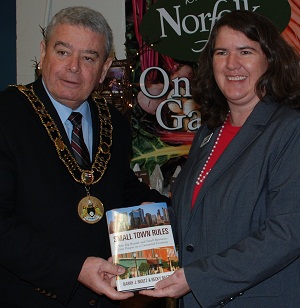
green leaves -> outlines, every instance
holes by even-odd
[[[131,161],[132,167],[137,163],[139,164],[140,168],[146,170],[150,175],[154,169],[157,164],[162,165],[168,161],[171,158],[187,155],[191,145],[169,146],[161,141],[159,137],[147,132],[142,129],[139,129],[137,134],[133,140],[133,157]]]

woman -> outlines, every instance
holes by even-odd
[[[293,108],[299,107],[300,85],[299,55],[281,38],[275,26],[266,18],[250,11],[235,11],[225,15],[215,24],[208,42],[201,55],[194,85],[194,100],[200,104],[204,121],[195,138],[187,161],[175,184],[173,195],[181,268],[168,278],[158,283],[155,290],[140,291],[143,295],[156,296],[182,297],[181,307],[256,307],[300,307],[300,189],[300,113]]]

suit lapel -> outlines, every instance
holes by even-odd
[[[92,161],[94,161],[95,156],[98,149],[99,143],[100,125],[99,123],[98,110],[96,107],[95,103],[90,99],[88,100],[91,112],[92,119],[93,135],[93,146]]]
[[[196,201],[193,209],[189,214],[187,229],[190,225],[198,208],[202,206],[203,199],[210,188],[219,177],[222,176],[223,172],[231,166],[235,161],[255,140],[261,134],[270,118],[277,108],[276,104],[270,102],[268,98],[258,103],[238,133],[225,150],[214,166],[203,184]],[[194,163],[195,169],[189,173],[193,174],[191,175],[192,184],[189,180],[190,187],[186,189],[189,197],[191,195],[194,187],[195,179],[198,175],[199,170],[199,164]],[[201,165],[203,165],[209,154],[208,147],[204,152],[201,148],[198,148],[198,154],[196,159],[202,160]],[[219,129],[218,129],[214,135],[218,135]],[[214,144],[216,136],[215,137],[212,141]],[[213,144],[209,147],[211,150]],[[203,151],[203,155],[199,153]]]
[[[174,206],[177,213],[177,217],[181,217],[180,218],[179,222],[181,226],[178,230],[184,231],[188,226],[190,219],[191,212],[192,196],[196,180],[202,167],[213,147],[214,143],[219,131],[219,128],[214,132],[210,130],[203,126],[198,132],[195,137],[187,160],[184,167],[180,173],[175,183],[176,199],[174,202]],[[210,138],[209,142],[202,144],[203,140],[204,139],[211,135],[213,134]]]
[[[64,127],[56,110],[46,92],[42,83],[42,79],[40,78],[35,82],[33,83],[33,87],[36,94],[43,103],[46,109],[52,117],[60,132],[64,142],[67,146],[71,153],[73,152],[72,148]],[[100,129],[99,126],[98,111],[94,103],[89,97],[88,102],[90,107],[92,119],[93,131],[93,151],[92,156],[94,161],[95,154],[98,148],[99,142],[99,133]]]
[[[44,105],[46,109],[49,113],[57,126],[64,142],[72,153],[72,149],[64,127],[58,114],[49,97],[42,83],[42,81],[41,76],[40,78],[36,80],[33,84],[33,89],[35,93]],[[49,140],[50,142],[50,138],[48,136]],[[45,128],[44,131],[46,132]]]

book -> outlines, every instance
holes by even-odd
[[[125,268],[125,273],[117,277],[116,282],[117,290],[126,292],[154,288],[155,283],[171,275],[178,267],[178,256],[174,241],[168,210],[166,203],[154,203],[146,204],[130,207],[114,209],[106,212],[110,243],[113,261],[115,264],[119,264]]]

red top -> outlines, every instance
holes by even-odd
[[[224,125],[223,131],[219,137],[217,144],[215,144],[214,152],[212,154],[203,171],[203,174],[206,174],[206,172],[211,170],[223,152],[234,137],[236,135],[240,128],[239,126],[232,126],[230,123],[230,118],[228,117]],[[203,181],[198,184],[195,185],[193,193],[192,202],[192,207],[193,207],[197,197],[205,179],[203,179]]]

